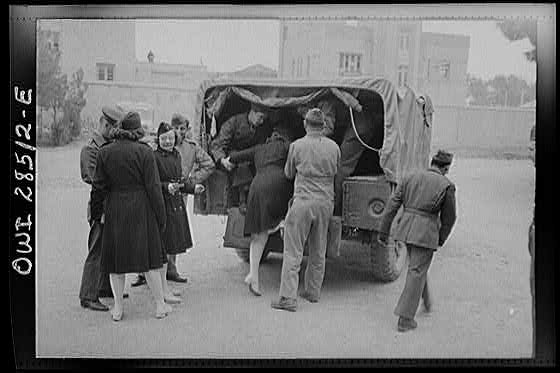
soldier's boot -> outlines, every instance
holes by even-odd
[[[342,220],[340,216],[332,216],[329,221],[327,239],[327,257],[331,258],[335,258],[340,256],[340,252],[342,229]]]

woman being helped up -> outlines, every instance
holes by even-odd
[[[167,222],[165,230],[161,232],[164,249],[167,255],[175,255],[185,252],[193,246],[185,203],[181,193],[197,194],[204,192],[204,188],[201,184],[193,185],[181,178],[181,156],[175,148],[178,137],[173,127],[165,122],[161,122],[157,132],[157,148],[155,152],[155,156],[163,193]],[[180,303],[179,292],[173,292],[168,285],[166,277],[167,269],[167,262],[160,270],[165,303]]]
[[[247,214],[245,219],[244,234],[251,235],[250,248],[250,271],[245,279],[251,293],[257,296],[261,295],[259,287],[259,263],[270,234],[275,232],[280,228],[288,208],[288,203],[293,193],[293,183],[285,177],[284,168],[291,139],[291,135],[287,125],[281,124],[274,129],[271,135],[264,144],[260,144],[242,151],[232,152],[228,160],[235,164],[247,161],[253,161],[256,169],[256,174],[251,183],[247,200]]]

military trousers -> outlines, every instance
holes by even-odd
[[[286,216],[284,234],[284,248],[280,290],[280,296],[296,299],[299,282],[299,273],[306,241],[308,246],[308,260],[306,269],[304,286],[306,291],[313,297],[319,298],[325,270],[328,225],[333,213],[334,203],[318,200],[295,198]]]
[[[88,239],[88,254],[84,264],[80,288],[79,297],[82,300],[97,300],[100,291],[111,293],[111,289],[109,279],[109,275],[106,273],[102,273],[100,266],[102,246],[103,224],[95,220],[90,228]]]
[[[407,248],[409,261],[405,285],[394,311],[395,315],[406,318],[413,319],[417,311],[421,297],[428,296],[427,275],[433,256],[434,250],[409,244],[406,244]]]

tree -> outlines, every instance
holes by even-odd
[[[73,138],[79,136],[81,129],[81,120],[80,115],[82,110],[86,103],[85,94],[87,87],[83,82],[84,73],[81,68],[72,75],[72,81],[70,81],[64,101],[64,115],[62,120],[64,127],[70,129],[70,134]]]
[[[489,104],[488,87],[487,82],[479,78],[469,75],[467,76],[468,95],[472,98],[471,105],[482,106],[490,105]]]
[[[61,51],[51,42],[56,38],[56,34],[50,31],[38,29],[38,38],[37,89],[38,105],[41,111],[40,119],[42,119],[43,110],[53,110],[53,121],[51,125],[51,140],[54,145],[60,145],[68,143],[72,138],[78,136],[81,130],[81,122],[80,113],[86,103],[85,94],[87,87],[83,81],[84,73],[81,68],[72,75],[72,79],[69,83],[66,74],[62,74],[60,66]],[[57,118],[62,111],[62,119]],[[39,126],[42,130],[42,122]]]
[[[53,110],[53,121],[51,125],[51,129],[54,143],[59,145],[61,135],[59,125],[57,119],[57,112],[62,108],[67,88],[67,78],[65,74],[61,74],[60,63],[61,52],[57,48],[52,45],[51,40],[54,35],[51,31],[38,29],[38,46],[37,79],[37,101],[41,111],[41,119],[43,110]]]
[[[505,37],[511,41],[515,41],[524,39],[528,38],[530,42],[533,47],[533,49],[525,53],[525,55],[528,60],[533,62],[536,61],[536,54],[537,32],[537,25],[536,21],[532,20],[509,20],[497,23],[498,28],[501,30]]]
[[[536,98],[536,88],[535,84],[529,84],[524,80],[512,75],[507,76],[503,75],[499,75],[487,81],[473,76],[467,76],[468,94],[471,98],[471,105],[480,106],[500,106],[517,107]]]

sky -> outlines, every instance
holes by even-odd
[[[157,61],[165,63],[190,64],[205,64],[209,71],[224,72],[239,70],[254,64],[260,64],[278,70],[279,36],[279,23],[275,20],[137,20],[136,25],[136,58],[144,62],[148,53],[151,49]],[[470,37],[470,48],[467,72],[483,79],[489,79],[498,74],[515,74],[530,83],[534,83],[536,79],[536,65],[526,60],[523,52],[529,50],[531,46],[527,39],[515,42],[511,42],[504,37],[493,21],[423,21],[422,31],[466,35]]]
[[[423,21],[422,30],[426,32],[432,32],[465,35],[470,37],[470,46],[467,72],[486,80],[498,74],[516,75],[530,83],[534,83],[536,79],[536,63],[528,61],[523,53],[533,48],[528,39],[512,42],[505,38],[494,21]]]
[[[260,64],[277,70],[278,66],[279,40],[279,22],[275,20],[144,20],[136,22],[136,56],[138,60],[145,61],[150,50],[154,53],[156,61],[165,63],[198,64],[202,63],[207,66],[209,71],[220,72],[229,72],[242,69],[252,64]]]

